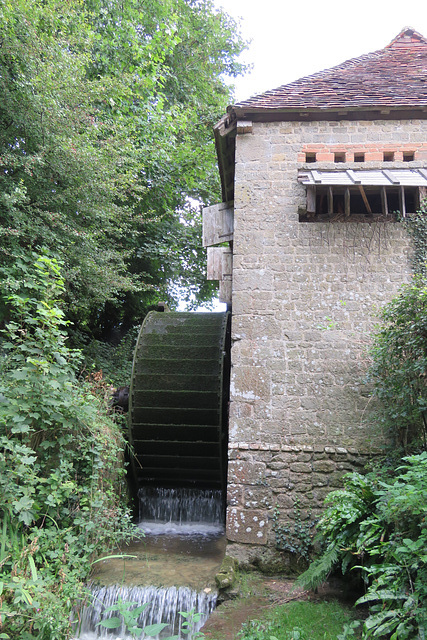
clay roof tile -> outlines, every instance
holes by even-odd
[[[378,106],[385,108],[427,106],[427,40],[412,28],[406,27],[384,49],[348,60],[332,68],[316,73],[234,105],[234,110],[249,112],[297,109],[366,108]]]

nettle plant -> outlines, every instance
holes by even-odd
[[[82,591],[93,558],[99,550],[114,545],[132,532],[130,513],[122,506],[123,472],[121,463],[124,441],[117,427],[105,413],[89,387],[79,382],[76,375],[80,359],[79,352],[67,348],[64,316],[59,305],[64,286],[59,263],[44,254],[20,258],[12,267],[2,269],[2,296],[7,319],[0,341],[0,600],[1,609],[0,630],[7,637],[61,639],[71,635],[70,613]]]

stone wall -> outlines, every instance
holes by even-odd
[[[227,527],[229,541],[254,545],[273,545],[272,510],[278,503],[284,519],[291,518],[295,496],[306,507],[318,512],[327,491],[338,486],[342,473],[363,462],[367,454],[380,450],[387,437],[370,419],[371,400],[363,379],[367,364],[366,351],[375,322],[375,311],[392,297],[410,276],[408,239],[400,224],[391,222],[364,223],[356,222],[299,223],[298,210],[305,206],[306,188],[297,181],[298,168],[329,169],[337,166],[329,162],[303,165],[301,151],[312,145],[348,145],[366,142],[380,147],[392,142],[417,143],[426,140],[427,122],[414,120],[405,123],[392,121],[358,122],[254,123],[253,132],[237,136],[234,215],[232,365],[229,441],[229,491]],[[425,166],[417,161],[387,163],[388,168]],[[360,163],[340,163],[339,168],[362,168]],[[375,161],[363,163],[363,167],[378,168],[385,165]]]

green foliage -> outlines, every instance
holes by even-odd
[[[98,400],[89,387],[78,383],[75,375],[80,359],[79,353],[67,347],[64,328],[66,323],[58,302],[64,288],[59,262],[44,255],[18,259],[12,268],[2,268],[3,294],[8,303],[10,317],[1,339],[0,390],[0,503],[1,541],[0,548],[1,630],[12,638],[64,639],[71,634],[70,612],[83,594],[91,560],[98,550],[117,544],[133,532],[130,515],[122,505],[124,486],[123,470],[119,467],[123,453],[124,441],[115,424],[104,414]]]
[[[304,602],[297,602],[276,606],[261,618],[248,621],[242,627],[237,636],[238,640],[337,640],[341,638],[340,634],[345,624],[352,625],[352,615],[350,611],[336,602],[324,602],[320,603]]]
[[[308,513],[306,519],[302,519],[301,508],[298,498],[296,498],[294,504],[293,512],[294,518],[292,525],[285,525],[280,522],[280,511],[278,505],[276,505],[273,516],[273,529],[275,533],[276,548],[296,555],[306,561],[309,561],[313,542],[314,528],[317,522],[311,518],[311,513]]]
[[[420,209],[415,214],[408,216],[403,220],[406,229],[411,238],[413,247],[412,262],[414,272],[424,278],[427,276],[427,223],[426,219],[427,211],[427,199],[425,199],[421,202]]]
[[[374,338],[370,353],[372,362],[366,379],[373,384],[374,393],[381,401],[381,406],[377,416],[391,431],[397,444],[407,452],[408,445],[417,448],[420,439],[425,450],[427,446],[427,397],[425,380],[427,373],[427,280],[427,200],[423,200],[419,212],[404,219],[403,223],[411,238],[413,248],[412,261],[415,274],[411,283],[402,287],[400,294],[382,309],[380,315],[381,325]]]
[[[412,283],[403,287],[399,295],[383,308],[381,315],[383,325],[375,336],[371,351],[372,361],[367,379],[373,383],[375,395],[381,400],[381,419],[392,429],[397,443],[407,448],[408,443],[421,436],[425,447],[427,432],[427,397],[425,380],[427,373],[427,284],[421,277],[416,276]]]
[[[156,636],[160,633],[168,626],[167,623],[158,623],[142,627],[138,627],[138,619],[143,612],[150,606],[150,603],[145,603],[139,606],[137,602],[132,602],[126,601],[119,597],[117,603],[104,609],[104,613],[118,612],[118,615],[108,617],[97,624],[107,629],[117,629],[124,627],[127,633],[131,634],[132,638],[140,637],[145,638]],[[181,632],[187,636],[189,640],[202,640],[206,636],[201,632],[195,631],[195,626],[200,620],[203,615],[192,610],[188,612],[179,612],[179,614],[184,620],[181,626]],[[180,640],[180,636],[176,635],[165,638],[164,640]]]
[[[97,624],[107,629],[118,629],[124,626],[127,633],[131,634],[132,638],[140,637],[147,638],[156,636],[164,630],[168,625],[165,623],[160,623],[148,625],[143,628],[138,627],[138,618],[150,604],[146,603],[139,605],[135,602],[124,601],[123,599],[119,598],[117,603],[105,609],[103,613],[118,612],[117,616],[108,617]],[[179,640],[178,636],[170,636],[164,640]]]
[[[325,558],[316,561],[300,579],[300,583],[311,586],[320,583],[335,566],[340,565],[343,573],[357,573],[364,579],[367,589],[366,594],[358,600],[358,604],[369,603],[370,614],[363,626],[363,638],[380,638],[386,636],[396,640],[424,637],[427,623],[427,534],[425,500],[427,489],[427,452],[404,458],[404,464],[396,470],[396,476],[388,482],[380,481],[377,472],[364,477],[354,473],[346,477],[344,490],[329,494],[326,512],[317,525],[326,545]],[[345,637],[352,637],[350,628]],[[323,561],[323,571],[319,571],[319,566]]]
[[[199,202],[209,203],[219,196],[212,126],[231,100],[231,91],[224,82],[224,74],[235,75],[243,70],[235,60],[243,47],[236,23],[208,0],[128,0],[124,2],[101,0],[18,0],[0,3],[2,34],[0,45],[0,263],[9,264],[44,245],[53,256],[64,261],[63,275],[66,287],[65,314],[88,334],[103,339],[119,327],[123,333],[138,321],[151,303],[174,296],[172,283],[190,288],[187,294],[209,299],[213,285],[206,283],[201,242]],[[0,306],[0,321],[8,310]]]
[[[187,636],[189,640],[202,640],[205,638],[205,634],[200,631],[195,631],[195,625],[199,622],[202,617],[202,613],[196,613],[194,609],[188,612],[178,612],[184,620],[181,626],[181,632]]]

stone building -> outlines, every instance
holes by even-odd
[[[232,307],[232,360],[229,441],[227,529],[230,555],[260,563],[266,548],[275,546],[274,511],[280,523],[288,522],[292,535],[294,519],[318,514],[327,492],[339,486],[342,473],[363,465],[366,457],[380,451],[387,438],[369,419],[370,397],[363,380],[367,362],[366,350],[375,321],[376,310],[389,300],[410,277],[409,242],[395,211],[405,216],[416,210],[427,189],[427,39],[408,27],[382,50],[362,56],[230,107],[215,129],[223,203],[204,210],[204,243],[208,248],[209,278],[220,279],[220,297]]]

